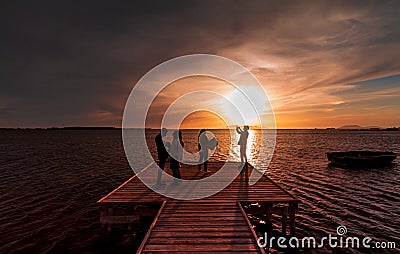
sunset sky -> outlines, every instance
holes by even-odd
[[[388,127],[400,125],[400,1],[133,1],[3,1],[0,6],[0,23],[2,34],[0,42],[0,127],[104,126],[121,126],[124,106],[131,90],[139,79],[152,68],[169,59],[188,54],[215,54],[235,60],[251,71],[259,80],[270,99],[274,109],[278,128],[313,128],[338,127],[351,124]],[[149,127],[157,127],[164,111],[172,101],[182,94],[196,87],[215,89],[228,95],[232,92],[219,80],[178,80],[161,93],[154,102],[147,118]],[[222,127],[223,121],[214,115],[204,112],[198,112],[185,119],[184,127]]]

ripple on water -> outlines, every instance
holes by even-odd
[[[70,252],[88,252],[92,253],[133,252],[138,244],[133,236],[122,233],[122,239],[104,234],[98,222],[98,209],[96,201],[130,177],[132,172],[124,155],[120,131],[26,131],[4,131],[0,132],[0,219],[0,253],[37,252],[61,253]],[[268,176],[290,191],[301,200],[297,221],[297,236],[323,237],[330,233],[335,234],[337,225],[345,225],[351,236],[369,236],[377,241],[395,241],[400,245],[400,227],[399,158],[394,166],[383,169],[349,170],[327,166],[326,152],[340,150],[354,150],[367,149],[400,152],[400,132],[374,132],[295,130],[287,130],[277,132],[276,147],[272,162],[268,168],[263,168]],[[238,160],[235,146],[233,156],[228,156],[230,145],[229,133],[222,130],[213,131],[220,144],[211,160],[224,161],[229,158]],[[187,150],[193,152],[197,150],[197,130],[183,130],[183,137]],[[153,142],[156,131],[148,131],[149,149],[155,155],[155,148]],[[335,250],[323,249],[324,253],[362,253],[355,250]],[[251,155],[257,154],[258,145],[251,145]],[[253,140],[260,140],[258,131],[252,131]],[[267,165],[267,161],[261,161],[261,165]],[[145,225],[137,229],[144,231]]]

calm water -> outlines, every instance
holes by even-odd
[[[105,234],[100,227],[96,201],[130,177],[132,173],[124,154],[120,131],[68,131],[20,130],[20,131],[0,131],[0,253],[122,253],[134,251],[139,241],[130,235],[123,237]],[[356,149],[387,150],[400,153],[400,132],[370,132],[314,130],[278,130],[276,147],[272,162],[266,171],[268,175],[301,200],[297,221],[297,237],[308,236],[323,237],[330,233],[335,234],[337,226],[346,225],[350,236],[368,236],[377,241],[393,241],[400,246],[400,197],[399,158],[392,167],[381,169],[351,170],[328,167],[325,153],[329,151]],[[220,145],[211,160],[237,160],[236,147],[232,156],[228,156],[230,140],[228,132],[214,131]],[[189,151],[195,151],[197,131],[183,131],[185,146]],[[249,147],[249,154],[256,154],[259,139],[256,131],[249,137],[255,145]],[[348,252],[351,250],[325,249],[317,252],[334,253]],[[148,140],[153,140],[156,132],[150,131]],[[137,234],[144,233],[146,221]],[[149,148],[154,152],[154,145]]]

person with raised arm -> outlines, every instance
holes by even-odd
[[[243,131],[240,127],[236,127],[236,130],[239,135],[240,135],[239,139],[238,144],[240,147],[240,152],[241,166],[247,164],[247,156],[246,152],[247,146],[247,141],[249,133],[248,130],[249,130],[249,126],[245,125],[243,128]]]

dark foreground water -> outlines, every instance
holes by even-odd
[[[100,226],[96,201],[130,177],[132,173],[124,153],[120,131],[26,130],[1,131],[0,132],[0,253],[119,253],[134,252],[141,239],[125,232],[110,234],[104,233]],[[323,253],[362,253],[366,252],[389,253],[400,252],[400,197],[399,158],[391,168],[354,170],[329,167],[325,155],[327,151],[358,149],[385,150],[400,153],[400,132],[365,131],[291,130],[278,131],[276,148],[273,159],[266,172],[272,178],[302,201],[297,218],[297,237],[312,236],[319,238],[331,234],[336,235],[336,228],[340,225],[346,226],[350,236],[371,237],[374,241],[395,242],[398,249],[387,250],[321,249],[303,252]],[[228,132],[216,131],[220,146],[211,160],[237,159],[237,153],[227,157],[229,139]],[[197,131],[183,131],[183,136],[187,149],[195,151]],[[134,234],[143,235],[149,222],[143,221]],[[257,144],[257,133],[253,132],[249,139]],[[251,146],[249,153],[253,155],[257,150],[257,146]],[[151,141],[157,132],[153,131],[148,134]]]

